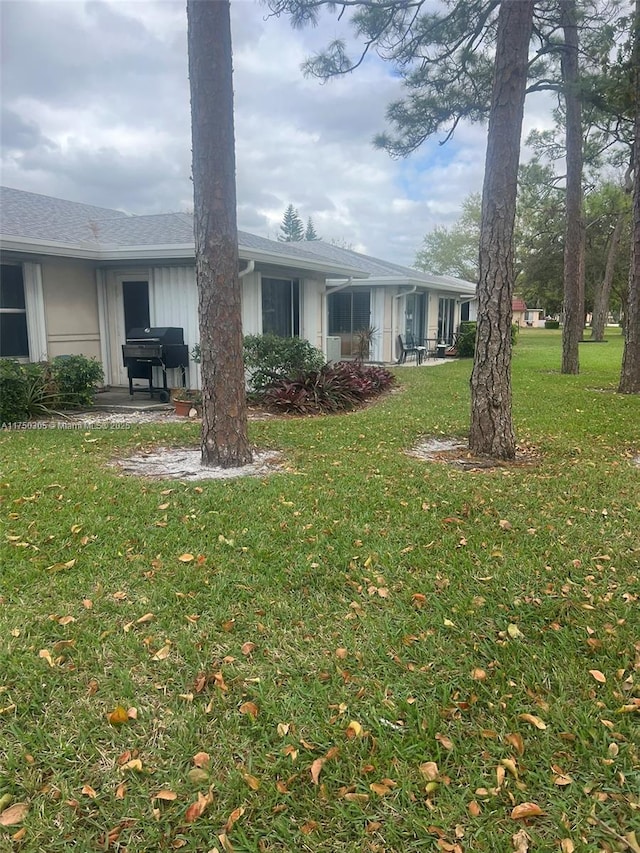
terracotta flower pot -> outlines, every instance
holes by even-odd
[[[187,400],[174,400],[173,402],[175,411],[178,416],[188,417],[191,409],[195,407],[193,401]]]

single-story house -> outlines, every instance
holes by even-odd
[[[65,354],[83,354],[103,362],[106,385],[126,386],[127,378],[121,351],[129,329],[156,326],[182,327],[189,350],[199,340],[192,215],[181,213],[139,216],[4,187],[0,189],[0,356],[36,361]],[[469,317],[469,306],[475,298],[475,284],[450,277],[431,275],[318,241],[291,243],[274,241],[239,231],[239,249],[244,334],[274,333],[305,338],[332,359],[351,357],[355,352],[355,333],[368,326],[376,329],[369,359],[389,363],[397,360],[397,336],[411,334],[417,340],[451,342],[461,319]],[[190,365],[189,385],[196,387],[200,380],[197,365]]]

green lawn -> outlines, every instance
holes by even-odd
[[[343,416],[254,422],[250,429],[256,445],[283,449],[290,468],[269,478],[192,484],[124,478],[105,465],[111,457],[161,443],[197,443],[197,427],[191,423],[84,432],[48,430],[0,433],[1,491],[5,519],[0,598],[0,812],[23,802],[28,808],[23,821],[0,830],[0,849],[27,851],[314,851],[510,851],[514,834],[525,827],[531,851],[637,851],[640,825],[637,697],[640,677],[640,467],[640,398],[615,394],[623,346],[618,331],[610,331],[608,344],[581,345],[581,375],[559,375],[561,344],[559,332],[521,331],[514,355],[514,409],[518,441],[538,448],[540,465],[466,472],[404,454],[420,436],[463,436],[469,423],[469,360],[430,369],[399,369],[399,390],[365,410]],[[543,813],[523,824],[511,810],[531,802]],[[120,706],[135,716],[117,727],[107,717]]]

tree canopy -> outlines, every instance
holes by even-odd
[[[415,266],[419,269],[438,275],[451,275],[473,283],[478,281],[478,258],[481,216],[481,195],[475,192],[463,201],[461,217],[451,227],[437,226],[425,236],[422,246],[416,255]]]

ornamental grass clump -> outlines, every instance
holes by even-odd
[[[263,402],[265,406],[276,411],[301,415],[339,412],[352,409],[368,399],[377,396],[391,386],[395,378],[387,369],[377,366],[366,366],[358,362],[340,362],[335,364],[326,364],[318,370],[299,371],[289,376],[274,379],[263,392]]]

